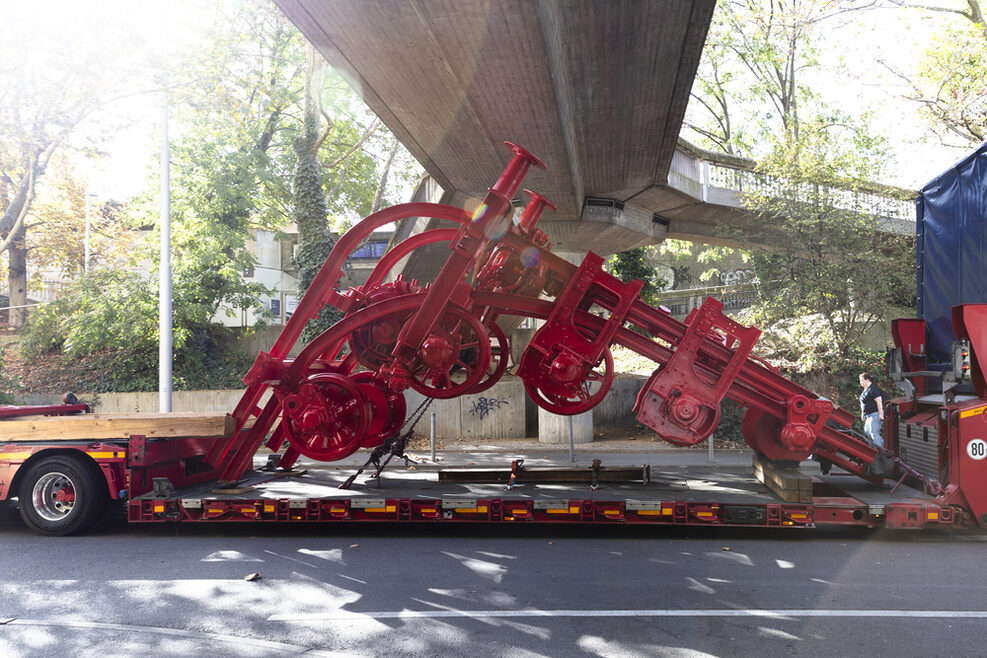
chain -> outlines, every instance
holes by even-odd
[[[401,429],[373,450],[368,460],[338,488],[343,489],[349,489],[355,480],[369,465],[373,464],[376,470],[369,478],[376,479],[378,489],[380,486],[380,475],[394,456],[398,456],[404,459],[406,466],[411,462],[405,453],[405,449],[408,441],[413,435],[415,427],[430,406],[434,399],[426,396],[419,405],[406,420]],[[382,464],[381,459],[386,454],[386,458]]]

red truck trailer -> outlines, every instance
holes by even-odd
[[[260,353],[243,380],[248,387],[231,415],[102,416],[81,414],[85,407],[7,408],[0,423],[0,499],[18,497],[23,520],[38,532],[57,535],[82,531],[98,518],[108,501],[126,501],[130,522],[258,522],[367,521],[617,523],[809,527],[831,524],[901,528],[987,526],[987,461],[977,452],[987,399],[978,353],[987,355],[986,335],[963,319],[979,318],[977,309],[958,316],[962,332],[969,335],[953,380],[978,383],[970,397],[945,397],[928,419],[916,421],[917,401],[909,397],[891,404],[885,450],[852,429],[853,415],[786,379],[751,353],[760,331],[724,316],[720,302],[710,298],[683,322],[639,300],[640,282],[624,283],[603,271],[603,259],[591,251],[578,267],[552,254],[550,239],[536,224],[551,202],[533,192],[515,224],[513,201],[530,166],[545,166],[525,149],[509,143],[513,158],[475,211],[424,202],[394,206],[368,216],[341,237],[270,351]],[[298,459],[337,463],[365,447],[376,476],[391,458],[402,455],[423,407],[408,413],[403,392],[410,387],[429,401],[489,390],[508,370],[511,350],[505,324],[521,317],[542,321],[514,368],[535,404],[553,413],[572,416],[592,409],[609,391],[615,372],[609,346],[618,343],[657,363],[633,406],[638,421],[675,446],[691,446],[708,439],[719,422],[721,400],[728,396],[746,408],[741,432],[756,456],[749,474],[710,473],[711,488],[676,486],[674,475],[654,469],[613,469],[597,465],[551,472],[514,466],[495,473],[417,471],[389,477],[387,489],[353,488],[352,471],[327,468],[301,470]],[[377,227],[418,216],[439,220],[439,227],[413,235],[387,252],[362,286],[339,290],[345,260]],[[910,427],[932,422],[937,449],[950,467],[932,472],[910,466],[895,438],[902,422]],[[391,274],[396,264],[415,250],[447,243],[448,258],[433,282],[424,284]],[[342,319],[288,358],[306,323],[328,305],[340,310]],[[839,468],[840,476],[807,476],[797,466],[814,453]],[[265,464],[254,463],[262,448],[270,454]]]

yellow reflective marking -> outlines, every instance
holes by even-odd
[[[153,508],[153,512],[156,513],[162,513],[166,510],[164,505],[154,505]]]
[[[711,517],[713,516],[713,512],[697,512],[696,515],[700,517]]]
[[[544,510],[548,513],[565,514],[575,514],[579,513],[579,507],[570,507],[568,508],[552,508]]]
[[[244,514],[256,513],[256,508],[252,507],[242,507],[241,509],[240,507],[240,512]]]
[[[486,506],[479,506],[475,508],[456,508],[453,510],[457,513],[487,513],[488,509]]]
[[[961,419],[977,415],[983,414],[987,410],[987,406],[982,406],[977,408],[964,411],[960,414]]]
[[[422,513],[436,513],[436,509],[434,508],[423,508],[419,510]]]
[[[660,512],[664,515],[673,515],[674,512],[672,508],[663,508]]]
[[[346,512],[346,508],[344,507],[330,507],[330,512],[335,514],[344,513]]]
[[[606,509],[608,510],[603,510],[602,513],[606,515],[615,515],[620,514],[620,511],[618,510]]]
[[[29,458],[32,454],[31,452],[20,452],[18,453],[0,453],[0,459],[5,460],[18,460],[25,459]]]
[[[225,510],[221,508],[208,508],[206,513],[216,514],[220,514],[225,512]]]
[[[392,513],[396,511],[396,506],[391,505],[381,508],[365,508],[364,512],[373,513]]]
[[[937,512],[928,512],[927,517],[928,521],[938,521],[939,519],[939,513]]]
[[[264,506],[264,512],[270,513],[275,511],[275,509],[276,509],[274,505],[266,504]]]
[[[789,515],[792,519],[806,519],[808,514],[793,513]]]
[[[121,458],[125,457],[125,453],[121,452],[87,452],[88,455],[96,459],[106,459]]]
[[[671,511],[666,512],[663,510],[638,510],[635,512],[639,515],[660,515],[664,513],[671,513]]]

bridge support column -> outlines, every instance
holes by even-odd
[[[573,424],[573,439],[576,444],[593,442],[593,411],[591,410],[571,417],[554,414],[538,407],[538,440],[540,444],[569,445],[569,419],[572,418]]]

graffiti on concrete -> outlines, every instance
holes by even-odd
[[[494,410],[501,408],[509,404],[508,400],[503,398],[498,399],[494,398],[480,397],[472,401],[473,408],[469,411],[472,416],[479,416],[480,421],[484,419]]]
[[[754,272],[749,269],[738,268],[721,272],[719,277],[721,285],[736,285],[748,282],[752,282],[754,279]]]

